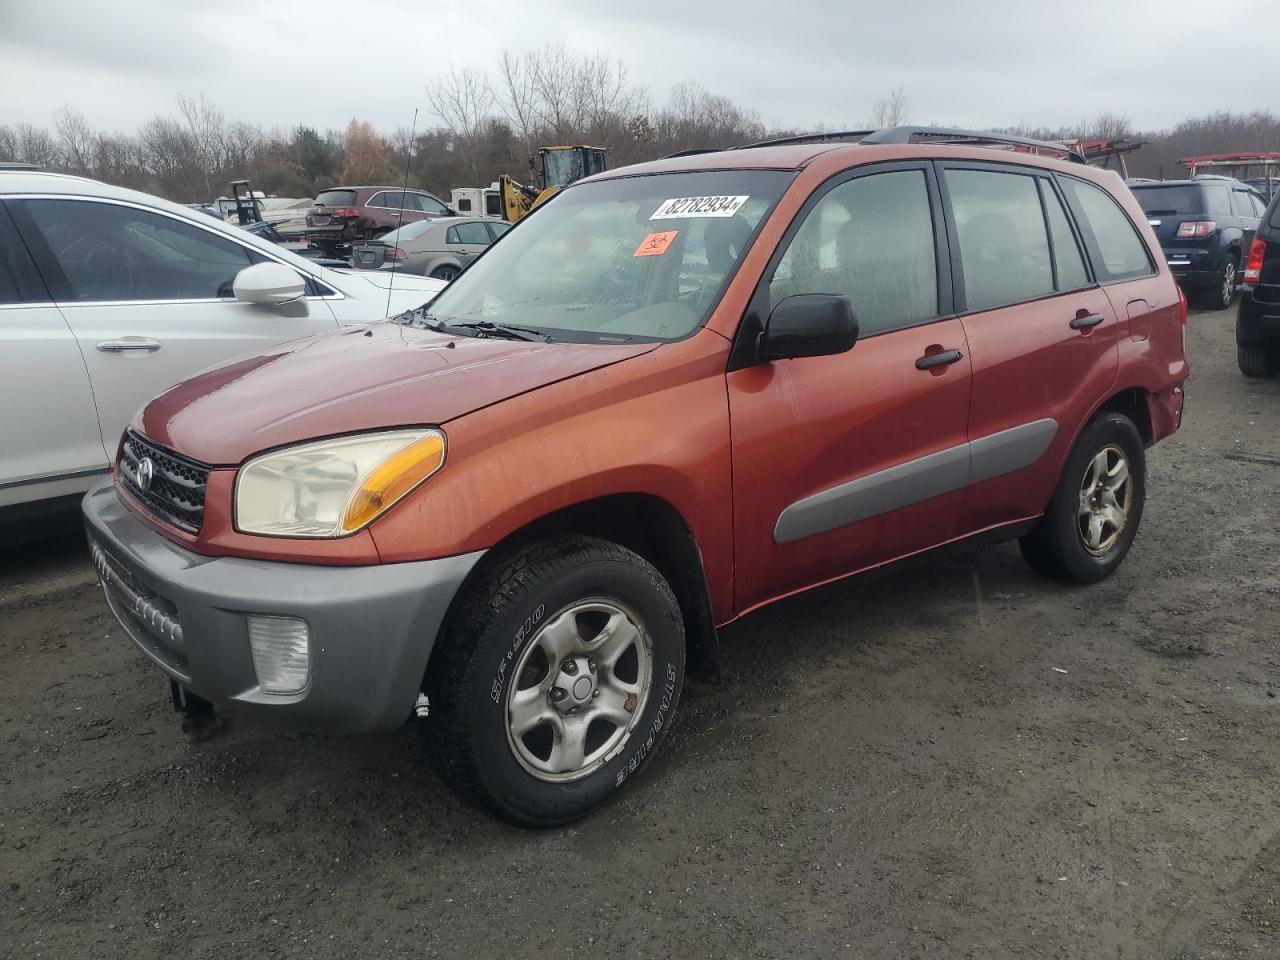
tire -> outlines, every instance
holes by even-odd
[[[1082,432],[1068,459],[1047,511],[1033,531],[1019,541],[1024,557],[1036,572],[1070,582],[1085,584],[1097,582],[1110,575],[1122,563],[1137,533],[1145,502],[1145,451],[1138,430],[1129,418],[1116,412],[1103,412],[1093,419]],[[1118,483],[1120,459],[1126,464],[1126,481]]]
[[[1236,295],[1237,268],[1236,259],[1229,254],[1219,273],[1216,283],[1204,291],[1204,301],[1206,308],[1214,310],[1224,310],[1230,307]]]
[[[1238,363],[1241,373],[1250,378],[1269,378],[1274,377],[1280,368],[1277,358],[1276,351],[1268,344],[1238,344]]]
[[[526,827],[555,827],[586,816],[632,779],[657,750],[675,715],[684,679],[685,637],[680,609],[670,586],[650,563],[614,542],[576,535],[535,543],[492,563],[462,596],[427,675],[432,721],[425,726],[430,752],[443,777],[465,796],[508,821]],[[513,727],[518,718],[527,722],[523,732]],[[581,757],[572,747],[581,742]]]
[[[435,268],[430,275],[433,278],[449,282],[453,280],[461,271],[456,267],[446,265]]]

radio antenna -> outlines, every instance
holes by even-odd
[[[403,220],[403,206],[406,201],[407,185],[413,149],[416,139],[416,123],[419,111],[415,107],[410,137],[406,147],[406,156],[401,195],[399,203],[396,229],[397,237]],[[387,301],[384,315],[389,316],[394,280],[398,264],[398,258],[393,258],[392,269],[387,290]]]

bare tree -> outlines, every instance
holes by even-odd
[[[869,126],[878,129],[891,128],[908,124],[910,120],[910,106],[903,87],[899,86],[892,91],[887,97],[876,102],[869,120]]]
[[[60,109],[55,116],[55,127],[60,143],[62,163],[71,172],[87,176],[94,172],[98,134],[93,129],[82,112],[67,104]]]
[[[220,170],[223,163],[226,143],[226,128],[224,115],[212,105],[203,94],[193,98],[179,94],[178,99],[179,110],[183,117],[203,175],[206,195],[212,197],[215,172]]]
[[[23,122],[16,125],[14,129],[16,160],[44,167],[52,167],[58,163],[59,153],[55,140],[44,128]]]

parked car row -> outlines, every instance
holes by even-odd
[[[0,508],[34,504],[82,492],[111,467],[127,419],[151,397],[202,368],[285,341],[418,307],[444,287],[437,279],[332,270],[192,208],[82,178],[39,172],[0,171],[0,436],[4,439],[0,468]]]

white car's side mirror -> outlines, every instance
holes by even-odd
[[[274,262],[266,262],[247,267],[238,273],[233,281],[233,291],[236,299],[244,303],[281,306],[300,300],[305,295],[305,281],[293,268]]]

